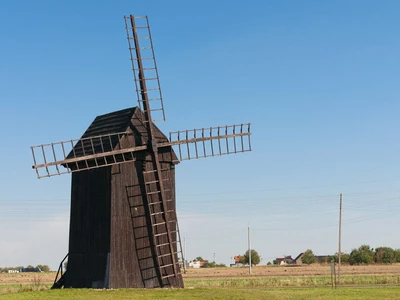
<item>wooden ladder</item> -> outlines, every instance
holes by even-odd
[[[173,199],[171,194],[170,198],[165,197],[166,193],[171,192],[171,190],[167,189],[162,190],[162,183],[160,186],[160,178],[158,176],[159,172],[157,170],[143,171],[148,208],[152,231],[152,238],[157,259],[157,265],[161,279],[162,285],[167,285],[163,280],[172,277],[178,277],[181,273],[179,263],[179,258],[180,256],[183,263],[183,255],[178,224],[175,209],[168,209],[168,204],[172,205]],[[164,182],[170,179],[161,179]],[[159,171],[167,171],[165,169]]]

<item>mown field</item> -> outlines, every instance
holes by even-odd
[[[190,269],[184,276],[186,289],[157,289],[153,290],[131,289],[109,290],[75,289],[49,290],[55,276],[55,272],[42,273],[0,274],[0,299],[133,299],[158,299],[162,298],[175,299],[196,299],[200,298],[213,299],[400,299],[400,264],[392,265],[350,266],[342,266],[342,272],[341,285],[336,289],[331,289],[330,265],[322,265],[283,267],[262,266],[254,268],[252,274],[248,274],[248,269],[238,268]]]

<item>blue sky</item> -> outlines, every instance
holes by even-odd
[[[17,0],[0,3],[0,24],[1,46],[0,64],[1,134],[0,266],[48,264],[54,269],[68,250],[68,232],[70,175],[38,180],[32,168],[31,145],[78,138],[97,115],[136,105],[123,16],[130,14],[149,15],[164,101],[167,122],[158,124],[164,132],[203,127],[248,122],[252,123],[252,152],[215,158],[182,162],[177,169],[177,207],[182,237],[186,237],[188,259],[200,255],[211,260],[215,252],[217,262],[229,263],[232,256],[243,253],[247,246],[247,227],[250,223],[254,249],[259,250],[265,264],[277,256],[294,255],[310,248],[318,255],[337,252],[339,193],[343,193],[343,232],[342,249],[348,251],[360,245],[400,247],[395,231],[399,226],[399,119],[400,35],[398,14],[400,3],[396,1],[200,1],[195,3],[186,1],[29,1]]]

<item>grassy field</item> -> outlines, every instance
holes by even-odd
[[[149,290],[139,289],[102,290],[80,289],[51,290],[32,292],[24,292],[4,295],[0,296],[1,300],[10,299],[16,300],[43,299],[67,299],[82,300],[91,299],[95,300],[116,299],[217,299],[328,299],[350,299],[354,300],[359,299],[399,299],[400,295],[400,288],[354,288],[330,289],[325,288],[289,289],[243,289],[221,288],[197,288],[193,289],[157,289]]]
[[[292,267],[271,267],[261,266],[253,269],[253,273],[249,275],[247,269],[226,268],[204,269],[191,269],[184,275],[185,289],[161,289],[151,290],[131,289],[109,290],[75,289],[49,290],[55,276],[54,272],[42,273],[0,274],[0,300],[7,299],[133,299],[158,299],[162,298],[175,299],[196,299],[200,298],[213,299],[400,299],[400,265],[373,266],[343,266],[342,271],[341,285],[336,289],[331,289],[330,265],[323,265]]]

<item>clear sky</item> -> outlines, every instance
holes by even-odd
[[[200,255],[212,261],[214,252],[218,263],[230,263],[233,256],[244,253],[247,247],[247,225],[251,228],[252,245],[262,256],[262,264],[284,255],[295,256],[310,247],[318,256],[337,252],[339,193],[343,192],[343,230],[342,249],[348,252],[362,244],[400,248],[398,236],[400,200],[399,190],[400,36],[400,1],[310,1],[285,0],[267,1],[76,1],[13,0],[0,2],[0,131],[1,135],[0,210],[0,267],[33,264],[49,264],[54,270],[68,250],[70,175],[37,180],[32,168],[30,145],[79,138],[96,116],[136,105],[123,16],[130,14],[149,16],[163,93],[167,122],[157,124],[164,132],[245,122],[252,122],[252,152],[184,162],[177,167],[177,209],[182,237],[186,237],[188,260]]]

